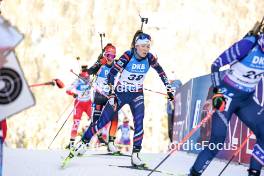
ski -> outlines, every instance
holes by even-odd
[[[69,155],[62,161],[61,168],[64,169],[69,163],[72,158],[74,158],[74,154],[73,151],[70,151]]]
[[[120,152],[116,152],[112,153],[108,152],[110,153],[95,154],[91,154],[97,156],[120,156],[131,157],[131,155],[125,154]]]
[[[131,155],[126,154],[122,153],[119,151],[117,152],[111,153],[107,153],[107,155],[118,156],[122,156],[131,157]]]
[[[93,146],[91,146],[87,147],[87,150],[96,149],[101,147],[105,147],[106,145],[101,143]],[[70,147],[70,149],[65,147],[65,150],[70,151],[71,149]]]
[[[108,165],[111,166],[122,168],[125,168],[138,170],[147,171],[152,171],[152,169],[151,169],[147,166],[146,165],[142,166],[131,166],[117,165]],[[164,171],[156,170],[154,172],[163,174],[167,175],[178,176],[185,176],[183,175],[176,175],[172,173]]]

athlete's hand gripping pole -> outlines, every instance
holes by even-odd
[[[174,99],[174,92],[170,85],[168,85],[166,86],[167,90],[167,93],[169,101],[173,101]]]
[[[225,109],[226,104],[226,100],[222,92],[221,91],[220,92],[218,88],[214,88],[214,91],[213,89],[214,94],[212,98],[212,105],[215,110],[220,110],[218,111],[223,112]]]

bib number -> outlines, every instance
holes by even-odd
[[[134,80],[138,81],[143,78],[143,75],[141,75],[131,74],[130,76],[129,74],[128,80],[132,80],[130,81]]]
[[[247,73],[243,75],[245,77],[251,79],[256,79],[260,77],[263,73],[259,73],[258,75],[255,71],[248,71]]]

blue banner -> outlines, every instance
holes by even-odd
[[[177,92],[175,96],[175,107],[173,129],[173,139],[174,143],[178,143],[194,128],[209,114],[212,108],[211,99],[213,95],[210,75],[205,75],[205,76],[194,78],[181,87]],[[229,147],[228,149],[220,151],[217,156],[219,158],[229,160],[233,153],[235,152],[233,146],[239,147],[245,139],[249,132],[248,128],[245,127],[235,114],[234,114],[229,124],[227,134],[225,145]],[[204,143],[210,139],[211,131],[211,119],[205,123],[189,138],[188,142],[184,144],[181,149],[188,152],[197,153],[202,149],[194,147],[193,146]],[[253,136],[248,142],[245,148],[241,149],[241,153],[233,160],[242,163],[248,163],[255,140]],[[256,95],[258,103],[263,106],[264,102],[263,93],[262,94],[263,86],[263,81],[261,81],[258,86],[256,90]]]

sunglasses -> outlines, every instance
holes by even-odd
[[[143,33],[142,33],[138,35],[136,39],[136,40],[140,39],[141,40],[147,39],[151,41],[151,36],[147,34]]]
[[[104,55],[104,56],[110,59],[113,59],[117,56],[112,54],[107,53],[105,54]]]

